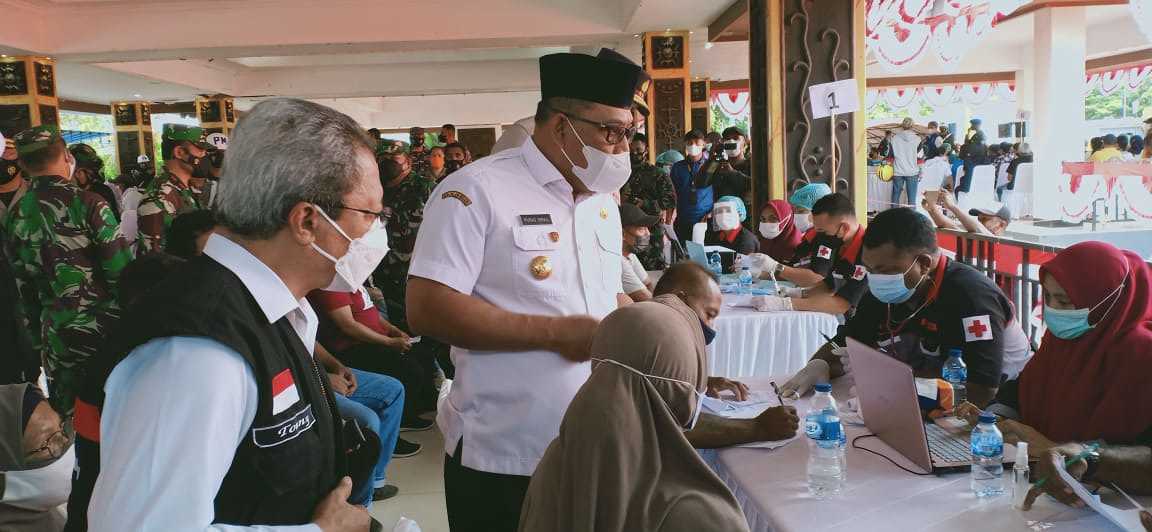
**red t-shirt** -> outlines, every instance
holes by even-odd
[[[356,292],[337,292],[318,290],[312,292],[307,296],[309,301],[320,316],[319,342],[328,350],[334,352],[343,351],[356,345],[360,342],[348,336],[335,325],[330,316],[331,312],[346,307],[350,307],[355,321],[368,327],[379,334],[386,335],[387,331],[377,310],[368,297],[365,291],[362,289]]]

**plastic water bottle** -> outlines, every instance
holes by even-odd
[[[835,399],[831,395],[831,385],[827,383],[815,384],[815,393],[808,411],[805,416],[805,432],[809,440],[809,457],[807,466],[808,484],[809,491],[813,496],[822,497],[838,494],[843,488],[846,478],[846,440]]]
[[[950,352],[948,359],[944,365],[942,372],[943,379],[950,383],[953,389],[954,405],[958,406],[966,401],[966,390],[967,370],[962,358],[963,353],[961,349],[957,348],[953,348]]]
[[[713,252],[708,255],[708,262],[710,271],[716,276],[718,277],[723,274],[722,262],[720,256],[718,252]]]
[[[979,417],[979,424],[973,429],[970,440],[972,456],[971,471],[971,487],[976,497],[995,497],[1005,493],[1003,482],[1003,437],[996,425],[996,418],[992,413],[983,412]]]
[[[750,294],[754,283],[754,279],[748,266],[742,266],[739,276],[739,280],[740,292],[743,294]]]

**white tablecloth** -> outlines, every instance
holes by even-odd
[[[968,472],[938,476],[916,476],[901,470],[882,458],[850,447],[847,453],[847,483],[845,491],[839,497],[823,500],[808,495],[806,473],[807,441],[799,440],[776,450],[730,448],[701,454],[730,488],[741,505],[753,532],[831,530],[860,531],[944,531],[967,532],[982,530],[1034,532],[1058,532],[1076,530],[1119,530],[1091,510],[1079,510],[1064,506],[1044,495],[1028,513],[1011,509],[1009,494],[989,500],[979,500],[971,493]],[[914,466],[876,437],[860,440],[860,445],[890,456],[906,467]],[[848,441],[867,432],[864,427],[846,426]],[[753,390],[768,388],[768,378],[746,380]],[[843,383],[834,383],[834,394],[843,398]],[[808,405],[805,397],[796,406],[801,415]],[[1105,496],[1105,502],[1116,503],[1110,496]]]
[[[868,166],[868,181],[867,192],[868,206],[867,208],[869,212],[878,212],[891,208],[891,195],[893,187],[891,181],[885,182],[879,179],[877,173],[877,167],[873,166]]]
[[[838,323],[833,315],[811,312],[757,312],[751,308],[731,307],[726,303],[716,321],[715,328],[718,335],[709,349],[709,375],[729,378],[777,375],[795,372],[804,366],[810,358],[826,341],[821,335],[835,336]],[[730,301],[732,296],[725,295],[726,301]]]

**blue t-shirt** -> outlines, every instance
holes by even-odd
[[[678,222],[695,224],[701,221],[712,209],[714,201],[714,190],[712,186],[696,189],[693,183],[695,175],[708,160],[707,154],[695,163],[688,159],[677,162],[672,166],[670,175],[677,195]]]

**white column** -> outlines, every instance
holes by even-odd
[[[1043,8],[1034,13],[1033,94],[1032,146],[1035,154],[1034,210],[1036,218],[1059,219],[1059,200],[1056,187],[1062,178],[1061,165],[1062,161],[1082,161],[1085,130],[1083,85],[1085,77],[1086,41],[1086,8],[1082,7]]]

